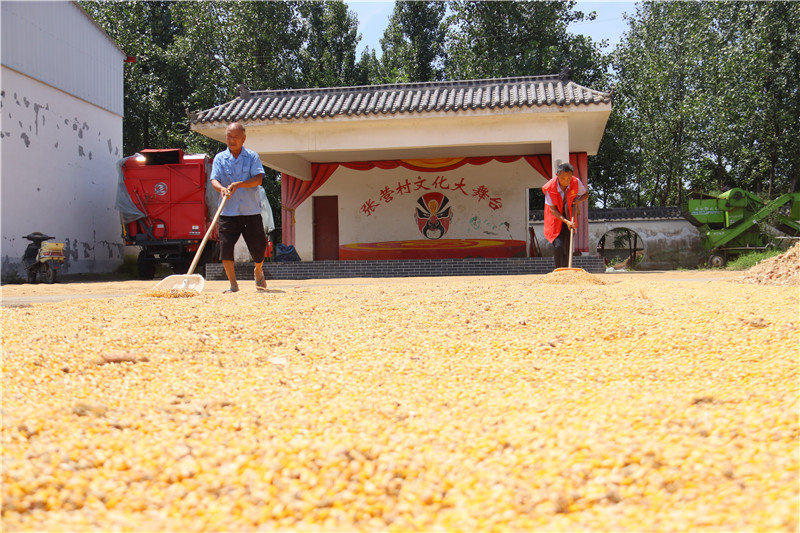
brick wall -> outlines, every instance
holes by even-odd
[[[263,269],[267,279],[282,280],[349,278],[459,276],[496,275],[546,274],[553,270],[553,260],[550,256],[537,258],[490,258],[377,261],[306,261],[285,263],[264,262]],[[573,258],[573,267],[583,269],[591,273],[603,273],[605,269],[602,259],[598,256],[583,255]],[[205,277],[209,280],[226,280],[222,264],[212,263],[205,266]],[[237,280],[253,280],[253,263],[244,263],[235,265]]]

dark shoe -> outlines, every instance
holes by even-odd
[[[238,292],[239,290],[238,288],[234,288],[232,287],[228,289],[224,291],[223,290],[223,294],[229,294]]]

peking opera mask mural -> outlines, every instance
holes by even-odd
[[[447,233],[453,214],[448,198],[441,193],[437,192],[429,192],[418,198],[415,210],[415,217],[420,231],[424,237],[431,240],[435,240],[442,237]]]

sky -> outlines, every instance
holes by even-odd
[[[599,0],[583,0],[577,2],[574,9],[587,13],[593,11],[598,12],[596,21],[571,24],[569,30],[574,33],[583,33],[598,42],[603,39],[608,39],[610,47],[604,50],[609,52],[619,41],[627,26],[626,22],[623,18],[623,13],[635,14],[635,1],[614,2]],[[379,1],[346,0],[347,6],[357,14],[359,22],[359,31],[363,36],[357,48],[357,58],[367,46],[376,50],[377,56],[381,55],[380,41],[394,7],[394,0]]]

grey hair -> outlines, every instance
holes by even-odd
[[[567,172],[574,173],[574,169],[572,165],[569,163],[563,163],[559,165],[558,165],[556,169],[556,173],[558,174],[562,172]]]

